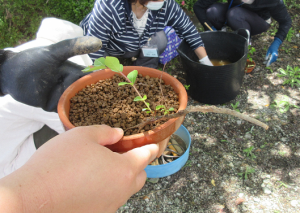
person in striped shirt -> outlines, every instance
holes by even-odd
[[[213,66],[207,55],[204,44],[198,31],[189,18],[174,0],[158,0],[154,1],[144,0],[96,0],[92,11],[81,21],[80,25],[83,29],[85,36],[93,36],[101,39],[103,43],[103,47],[96,52],[88,54],[94,60],[100,57],[113,56],[127,58],[137,58],[134,65],[157,68],[159,59],[158,57],[165,50],[167,43],[167,39],[163,29],[167,26],[171,26],[176,32],[179,37],[186,40],[199,58],[200,63]],[[153,48],[155,49],[153,54]]]

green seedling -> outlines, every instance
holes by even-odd
[[[254,53],[255,51],[256,53],[256,49],[253,47],[249,45],[248,47],[248,51],[247,58],[252,62],[253,61],[252,57]]]
[[[192,166],[191,161],[192,160],[188,160],[184,166],[183,165],[183,169],[185,167],[191,167]]]
[[[167,108],[163,105],[160,105],[156,106],[156,111],[160,111],[159,110],[165,113],[163,114],[165,115],[169,114],[170,111],[174,111],[175,109],[172,107],[168,109],[165,109]]]
[[[255,173],[255,169],[247,166],[246,171],[241,173],[238,173],[238,174],[242,180],[244,178],[246,181],[248,179],[248,175],[254,173]]]
[[[264,142],[264,144],[260,146],[261,149],[265,148],[267,144],[267,142]]]
[[[188,90],[189,90],[190,85],[184,85],[185,89]]]
[[[253,131],[254,130],[254,126],[252,126],[249,132],[250,133],[253,135],[255,135]]]
[[[266,67],[266,69],[270,70],[271,73],[273,73],[273,69],[270,67]]]
[[[289,65],[287,65],[287,69],[280,68],[279,70],[281,74],[278,74],[278,77],[283,77],[287,78],[283,83],[283,85],[289,84],[290,85],[293,87],[294,85],[299,86],[300,86],[300,68],[298,66],[294,67],[294,68]]]
[[[246,153],[246,156],[252,158],[250,159],[255,159],[256,157],[252,151],[254,148],[253,146],[252,146],[248,148],[243,150],[244,153]]]
[[[291,51],[292,48],[287,48],[283,47],[281,48],[284,52],[285,50],[286,55],[287,54]]]
[[[276,181],[280,183],[281,184],[277,187],[279,188],[283,186],[286,188],[288,187],[288,185],[281,181]]]
[[[237,109],[240,103],[238,102],[240,101],[237,102],[234,104],[231,103],[231,106],[234,108],[232,109],[238,112],[241,112],[239,111],[241,110]]]
[[[273,101],[275,102],[271,104],[271,107],[274,107],[279,109],[280,113],[286,113],[291,107],[298,108],[300,108],[296,105],[292,104],[289,103],[289,98],[288,96],[284,96],[284,99],[280,101],[276,100]]]
[[[279,151],[278,154],[282,156],[283,156],[287,153],[284,151]]]
[[[292,40],[293,35],[294,37],[295,30],[292,29],[294,28],[290,28],[286,37],[286,40],[289,42],[293,41]]]
[[[106,58],[102,57],[98,59],[96,59],[93,66],[89,66],[83,70],[82,71],[84,72],[88,72],[103,69],[108,68],[115,72],[119,73],[125,78],[127,82],[121,82],[117,85],[121,86],[124,85],[128,85],[128,84],[132,86],[138,95],[138,96],[134,98],[134,101],[143,101],[146,106],[146,108],[141,109],[147,113],[151,113],[152,111],[149,106],[151,105],[147,102],[146,103],[147,97],[148,96],[144,95],[143,98],[137,89],[134,84],[136,80],[138,73],[137,69],[132,71],[126,76],[123,72],[123,66],[116,57],[112,57],[108,56]]]

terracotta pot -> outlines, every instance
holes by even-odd
[[[137,147],[140,147],[147,144],[159,143],[160,148],[159,157],[165,149],[169,140],[169,138],[181,125],[184,119],[183,115],[182,117],[177,118],[168,120],[167,122],[152,130],[146,132],[128,136],[124,136],[120,141],[115,144],[107,146],[110,149],[115,152],[123,153]],[[64,92],[60,98],[58,105],[58,113],[61,120],[66,130],[76,127],[69,121],[70,99],[77,94],[77,93],[88,85],[93,84],[101,80],[112,78],[116,73],[109,69],[105,69],[87,75],[81,78],[68,87]],[[177,79],[166,73],[152,68],[133,66],[124,66],[123,73],[126,75],[133,70],[137,70],[139,74],[141,74],[144,76],[148,75],[151,77],[156,77],[160,78],[161,75],[165,83],[172,86],[174,90],[178,95],[179,99],[179,110],[186,109],[188,96],[184,87]]]
[[[257,64],[253,61],[249,61],[251,60],[247,59],[245,70],[246,73],[251,73],[255,67],[256,65]]]

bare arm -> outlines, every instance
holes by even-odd
[[[204,47],[202,46],[198,47],[196,50],[195,48],[195,53],[198,57],[199,58],[199,62],[204,65],[210,66],[214,66],[213,65],[207,55],[207,53]]]
[[[9,213],[20,212],[28,213],[41,212],[45,213],[50,212],[114,212],[121,206],[135,193],[140,190],[145,183],[146,179],[146,175],[144,168],[157,156],[158,146],[153,144],[138,148],[123,154],[115,153],[103,146],[117,142],[123,135],[123,131],[103,125],[99,126],[79,127],[68,131],[52,139],[39,148],[36,152],[24,166],[0,180],[0,206],[1,212]]]
[[[205,48],[202,46],[198,47],[198,48],[194,50],[199,59],[201,59],[207,56],[207,54]]]

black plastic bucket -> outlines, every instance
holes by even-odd
[[[248,40],[244,37],[236,33],[225,32],[221,31],[211,31],[200,33],[200,34],[205,45],[205,48],[210,59],[224,60],[232,62],[231,64],[220,66],[208,66],[200,64],[198,58],[193,50],[191,49],[186,41],[182,41],[177,50],[180,56],[183,67],[186,73],[186,80],[188,86],[189,84],[188,94],[195,100],[201,103],[210,104],[221,104],[234,99],[238,94],[243,81],[243,77],[245,73],[245,69],[247,57],[248,49],[249,32],[247,30],[248,36]]]

